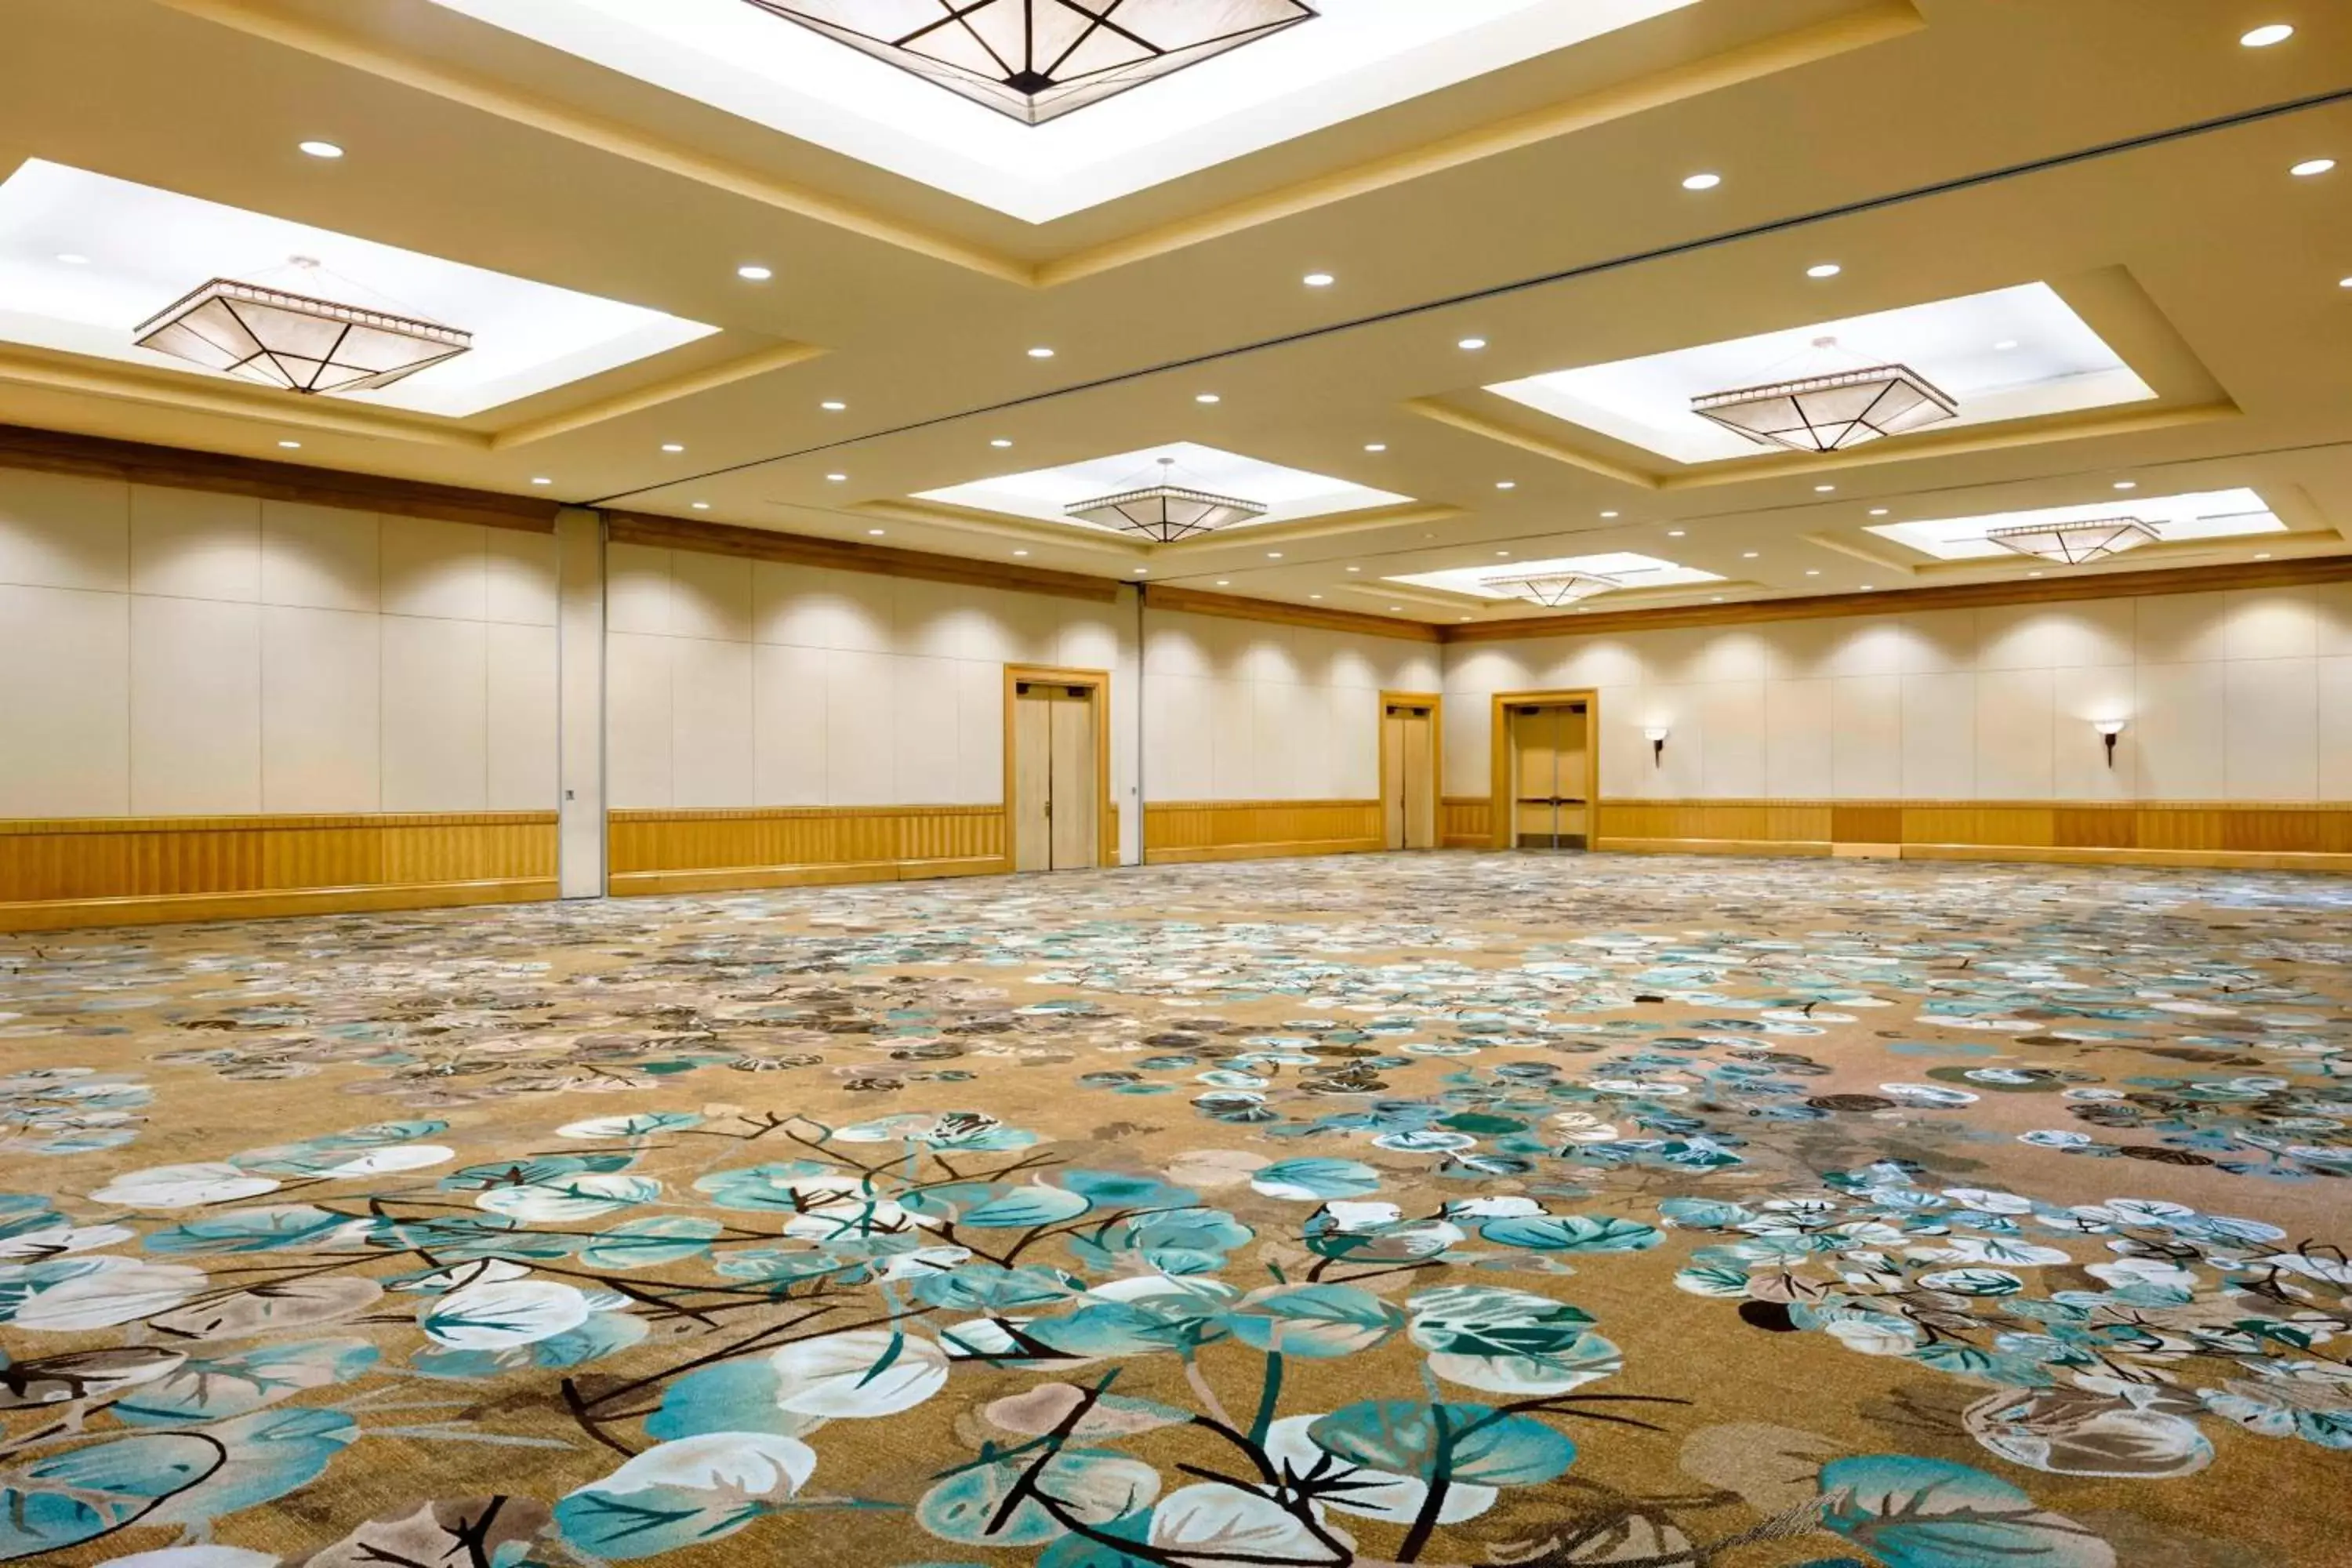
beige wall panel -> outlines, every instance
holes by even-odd
[[[1946,673],[1973,669],[1978,664],[1980,647],[1979,612],[1970,607],[1907,615],[1901,618],[1900,668],[1905,675]]]
[[[0,817],[122,815],[130,811],[130,600],[125,595],[0,584]],[[0,484],[22,477],[0,469]]]
[[[1296,627],[1236,620],[1221,623],[1237,632],[1242,640],[1227,666],[1234,676],[1255,683],[1297,685],[1304,679],[1304,672],[1293,645]]]
[[[265,604],[374,614],[380,607],[380,518],[374,513],[301,503],[268,501],[262,503],[260,597]]]
[[[1162,674],[1156,661],[1150,675],[1144,719],[1145,776],[1150,796],[1157,800],[1201,800],[1215,797],[1211,710],[1217,689],[1213,682],[1189,675]]]
[[[1318,792],[1303,787],[1306,780],[1321,763],[1326,737],[1321,724],[1322,702],[1333,695],[1329,689],[1318,689],[1310,693],[1307,688],[1288,683],[1256,683],[1247,689],[1254,731],[1250,743],[1256,762],[1257,793],[1268,801],[1313,798]]]
[[[499,624],[552,627],[557,624],[559,608],[558,562],[559,548],[556,536],[507,529],[485,530],[486,619]]]
[[[1577,689],[1637,686],[1643,678],[1643,665],[1634,643],[1629,638],[1605,637],[1566,647],[1538,645],[1518,675],[1505,689]]]
[[[134,594],[247,603],[258,602],[261,589],[261,501],[226,494],[134,486],[131,487],[131,587]]]
[[[2309,658],[2317,653],[2317,618],[2314,605],[2305,595],[2270,591],[2246,591],[2226,595],[2228,621],[2225,638],[2226,655],[2231,659],[2269,659]]]
[[[1835,683],[1832,679],[1776,680],[1767,686],[1764,703],[1767,748],[1767,795],[1783,799],[1823,799],[1835,792]]]
[[[1003,800],[1003,679],[1001,666],[972,661],[955,661],[948,669],[954,693],[958,763],[952,793],[940,797],[940,804],[998,805]]]
[[[1845,676],[1835,680],[1832,794],[1837,798],[1888,799],[1902,794],[1903,726],[1901,679],[1897,676]]]
[[[1444,710],[1442,760],[1444,774],[1443,793],[1446,796],[1486,797],[1491,793],[1491,703],[1483,697],[1447,701]]]
[[[2013,605],[1989,607],[1978,611],[1980,668],[1988,669],[2130,666],[2136,658],[2137,611],[2135,600],[2120,599],[2052,605]]]
[[[488,809],[495,811],[552,810],[560,805],[560,648],[555,626],[494,623],[487,626],[487,797]]]
[[[381,658],[379,617],[370,613],[269,605],[261,610],[261,812],[294,814],[367,813],[381,810]]]
[[[1696,727],[1704,742],[1700,794],[1714,797],[1755,797],[1767,794],[1767,708],[1763,681],[1717,681],[1696,689]],[[1675,740],[1669,740],[1669,770],[1674,767]]]
[[[2232,595],[2222,593],[2205,593],[2137,599],[2136,659],[2142,667],[2220,660],[2229,657],[2230,626],[2233,612]]]
[[[1118,670],[1133,657],[1129,646],[1133,632],[1132,615],[1106,606],[1098,614],[1093,606],[1072,605],[1077,615],[1063,623],[1054,642],[1050,661],[1061,668]],[[1012,595],[1025,602],[1034,596]]]
[[[480,622],[388,616],[382,618],[383,702],[383,809],[389,812],[458,812],[487,808],[488,654],[485,629]]]
[[[2318,794],[2323,801],[2352,801],[2352,655],[2326,658],[2315,662],[2319,720]]]
[[[2055,786],[2053,744],[2055,730],[2053,676],[2048,669],[1990,670],[1976,676],[1974,732],[1976,795],[1997,800],[2038,800],[2053,798]]]
[[[636,635],[667,635],[671,630],[671,550],[616,542],[606,549],[606,624],[609,632]]]
[[[1780,660],[1770,639],[1756,632],[1732,626],[1703,639],[1696,647],[1683,650],[1676,662],[1683,673],[1677,676],[1662,669],[1655,676],[1662,680],[1685,680],[1693,683],[1759,682],[1777,675]]]
[[[607,788],[612,810],[661,809],[673,805],[672,750],[674,731],[672,671],[674,638],[613,630],[607,635],[606,705]]]
[[[1652,765],[1651,746],[1643,736],[1643,691],[1637,684],[1601,687],[1596,693],[1599,708],[1597,721],[1588,716],[1585,732],[1599,753],[1601,788],[1604,795],[1639,795]]]
[[[2144,666],[2138,670],[2132,721],[2126,737],[2133,745],[2138,760],[2137,783],[2143,797],[2154,800],[2214,800],[2223,798],[2226,786],[2227,691],[2226,666],[2218,662]],[[2213,635],[2219,636],[2218,616]]]
[[[0,584],[122,592],[129,584],[129,487],[119,481],[0,468]]]
[[[1483,695],[1493,691],[1517,689],[1525,670],[1525,645],[1517,643],[1474,643],[1454,646],[1446,650],[1444,692]]]
[[[754,647],[755,804],[764,806],[817,806],[826,805],[826,653],[818,648],[763,645]]]
[[[673,551],[669,556],[670,595],[667,631],[674,637],[749,644],[755,637],[753,563],[745,559],[690,551]]]
[[[2318,796],[2318,702],[2315,661],[2308,658],[2231,660],[2228,665],[2225,704],[2226,763],[2223,798],[2232,800],[2312,800]]]
[[[2312,608],[2315,629],[2315,653],[2326,658],[2352,656],[2352,582],[2316,586],[2294,592]]]
[[[2140,792],[2140,743],[2145,726],[2132,716],[2140,712],[2136,670],[2128,665],[2105,664],[2083,668],[2059,668],[2051,671],[2053,704],[2052,752],[2053,795],[2063,800],[2120,801],[2136,798]],[[2108,767],[2105,748],[2094,727],[2097,721],[2116,716],[2132,721],[2118,740],[2113,768]]]
[[[1906,799],[1972,799],[1977,795],[1975,715],[1977,703],[1976,678],[1972,673],[1907,675],[1902,678],[1902,795]]]
[[[953,660],[909,657],[892,659],[891,689],[882,701],[888,726],[893,800],[902,803],[951,803],[958,793],[961,778],[961,716]]]
[[[677,637],[671,640],[671,804],[677,808],[746,807],[754,805],[756,710],[753,692],[753,647],[749,642]]]
[[[1900,622],[1894,616],[1792,622],[1773,626],[1774,639],[1782,650],[1782,671],[1793,678],[1893,675],[1901,672],[1904,641]]]
[[[888,655],[837,648],[827,653],[826,763],[828,804],[838,806],[897,804],[894,758],[896,731],[893,706],[897,692],[896,661]]]
[[[479,622],[486,616],[488,605],[487,530],[482,526],[386,515],[381,521],[382,608],[386,615]]]
[[[261,810],[261,659],[259,607],[252,604],[133,595],[131,607],[131,811],[144,816],[252,813]]]
[[[1363,799],[1378,797],[1380,773],[1379,751],[1381,710],[1378,690],[1310,689],[1304,692],[1308,711],[1318,714],[1326,723],[1321,742],[1324,751],[1323,766],[1310,769],[1301,781],[1303,796],[1314,799]]]
[[[1147,664],[1152,678],[1208,678],[1214,674],[1208,648],[1196,633],[1206,618],[1148,611],[1145,617],[1146,626]]]
[[[761,562],[754,567],[754,603],[757,640],[778,645],[883,652],[894,647],[893,580],[878,575]]]
[[[1252,687],[1235,681],[1222,679],[1210,682],[1209,743],[1213,784],[1209,798],[1234,800],[1263,799],[1265,770],[1259,748],[1255,699]]]

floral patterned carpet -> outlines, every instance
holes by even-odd
[[[622,1563],[1241,1568],[1413,1563],[1535,1568],[2315,1568],[2346,1562],[2340,1517],[2352,1487],[2352,881],[2179,871],[1445,854],[89,933],[0,940],[0,1559],[165,1568],[562,1568]]]

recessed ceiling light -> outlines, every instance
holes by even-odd
[[[1056,351],[1049,347],[1034,347],[1027,351],[1028,356],[1034,359],[1044,360],[1054,358]]]
[[[2253,558],[2256,560],[2267,560],[2272,559],[2272,552],[2258,552]]]
[[[1511,552],[1505,550],[1498,550],[1494,552],[1498,558],[1510,556]]]
[[[1402,613],[1402,607],[1399,605],[1392,605],[1388,607],[1391,613]]]
[[[676,455],[684,453],[687,449],[682,444],[675,443],[664,443],[660,449],[667,454]]]
[[[78,253],[68,252],[58,254],[56,259],[60,263],[70,266],[87,266],[89,259],[87,256]]]
[[[1997,352],[2007,352],[2016,350],[2020,345],[2019,340],[2011,339],[1998,342],[1993,345]]]
[[[886,530],[879,528],[872,528],[867,531],[869,536],[879,537],[886,535]]]
[[[772,269],[764,266],[752,264],[739,267],[736,273],[740,279],[751,281],[762,282],[769,280],[773,277]]]
[[[825,477],[829,482],[839,483],[846,482],[848,476],[845,473],[828,473]]]
[[[1474,618],[1469,616],[1465,615],[1458,617],[1459,621],[1466,623]]]
[[[698,500],[691,503],[692,510],[709,510],[711,502]]]
[[[2295,29],[2289,24],[2271,24],[2255,27],[2241,37],[2242,46],[2252,48],[2268,47],[2284,41],[2294,36]]]
[[[1678,529],[1668,531],[1668,538],[1681,538],[1685,536],[1686,531]]]
[[[2348,276],[2339,280],[2339,288],[2347,289],[2352,289],[2352,276]]]
[[[1457,346],[1464,351],[1475,352],[1485,349],[1487,345],[1487,341],[1482,338],[1472,337],[1461,340]]]
[[[1864,584],[1860,585],[1860,591],[1864,592],[1870,592],[1874,591],[1874,584]]]
[[[532,485],[542,487],[551,486],[553,482],[551,477],[541,476],[532,478],[530,481]]]
[[[821,408],[829,412],[836,412],[845,411],[847,405],[845,402],[835,400],[827,400],[821,403]]]
[[[1820,569],[1807,569],[1805,574],[1809,576],[1818,576],[1822,574]]]
[[[298,440],[285,439],[278,442],[278,447],[285,449],[300,449],[302,443]]]
[[[1327,272],[1311,272],[1304,277],[1302,280],[1305,285],[1311,288],[1323,288],[1331,286],[1336,280],[1333,275]]]
[[[329,160],[339,159],[344,156],[344,150],[339,145],[326,141],[311,140],[299,143],[299,152],[315,158]]]
[[[1611,510],[1600,512],[1599,516],[1604,520],[1613,520],[1619,518],[1621,514],[1618,510]]]
[[[1361,572],[1361,567],[1355,565],[1350,565],[1346,567],[1346,571],[1352,574]]]
[[[1842,266],[1835,263],[1821,263],[1808,268],[1806,276],[1817,279],[1823,279],[1835,277],[1842,273]]]
[[[1311,600],[1320,601],[1324,596],[1319,594],[1313,594],[1309,595]]]
[[[1215,405],[1222,401],[1220,395],[1210,393],[1197,394],[1195,399],[1196,403],[1206,405]]]
[[[1276,551],[1267,552],[1267,559],[1283,559],[1284,552]]]
[[[1516,481],[1505,480],[1496,482],[1496,487],[1498,490],[1511,490],[1517,488]]]
[[[2130,490],[2137,488],[2137,481],[2125,480],[2115,482],[2113,488],[2117,490]]]
[[[1216,581],[1216,585],[1221,586],[1230,586],[1230,580],[1220,579]]]
[[[1714,595],[1711,602],[1719,603],[1724,602],[1724,596],[1720,595]]]
[[[1889,509],[1884,508],[1874,508],[1870,510],[1869,515],[1875,517],[1889,515]]]
[[[2297,177],[2312,177],[2328,173],[2336,167],[2336,161],[2330,158],[2319,158],[2305,161],[2291,167],[2290,174]]]
[[[1143,575],[1148,574],[1148,569],[1144,567],[1138,567],[1133,569],[1132,574],[1139,575]]]
[[[1369,453],[1377,454],[1386,452],[1389,448],[1385,443],[1371,443],[1365,446],[1363,450]],[[2347,279],[2347,287],[2352,287],[2352,279]]]
[[[1025,549],[1019,549],[1013,552],[1013,554],[1016,557],[1025,557],[1029,555],[1030,552]]]
[[[2043,572],[2036,570],[2028,573],[2028,576],[2033,578],[2039,578],[2044,575]]]
[[[1759,559],[1761,552],[1754,551],[1743,552],[1743,559]]]
[[[1685,177],[1682,182],[1683,188],[1692,191],[1703,191],[1714,189],[1722,184],[1722,176],[1714,173],[1697,173]]]
[[[993,438],[990,444],[992,447],[1001,449],[1013,447],[1013,442],[1009,439],[1002,438]]]
[[[1834,492],[1837,488],[1834,484],[1821,484],[1813,487],[1816,493],[1826,494]]]

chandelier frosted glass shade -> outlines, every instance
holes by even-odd
[[[137,345],[248,380],[309,395],[380,389],[471,350],[472,334],[436,323],[250,284],[216,278],[135,329]]]
[[[1559,608],[1621,588],[1623,584],[1617,579],[1588,574],[1562,573],[1536,574],[1500,574],[1481,579],[1481,586],[1548,607]]]
[[[1811,453],[1833,452],[1949,420],[1957,416],[1957,402],[1906,366],[1883,365],[1695,397],[1692,411],[1759,444]]]
[[[1317,17],[1305,0],[746,0],[761,10],[800,24],[1027,124],[1039,124]]]
[[[2137,518],[2116,518],[2100,520],[2037,524],[1989,531],[1984,538],[2016,553],[2066,565],[2086,564],[2158,540],[2155,531]]]
[[[1162,483],[1072,504],[1064,510],[1070,518],[1115,529],[1160,543],[1176,542],[1263,516],[1268,508],[1255,501],[1222,496],[1173,484],[1163,479]],[[1163,475],[1171,468],[1173,459],[1161,459]]]

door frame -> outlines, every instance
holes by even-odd
[[[1385,722],[1386,710],[1391,706],[1427,707],[1430,710],[1432,750],[1432,779],[1434,795],[1432,804],[1433,849],[1444,846],[1444,698],[1442,693],[1381,690],[1378,695],[1381,725],[1379,734],[1380,796],[1383,841],[1391,797],[1389,787],[1390,742]]]
[[[1095,739],[1097,809],[1097,869],[1118,865],[1118,831],[1111,783],[1110,694],[1111,673],[1107,670],[1009,664],[1003,666],[1003,739],[1002,817],[1003,839],[1003,858],[1008,868],[1016,861],[1017,752],[1016,732],[1018,688],[1023,683],[1087,688]]]
[[[1598,850],[1601,845],[1601,710],[1598,691],[1591,689],[1494,692],[1491,704],[1490,842],[1494,849],[1507,849],[1513,846],[1516,795],[1507,719],[1510,707],[1562,706],[1582,701],[1586,706],[1588,718],[1586,800],[1589,816],[1588,849]]]

